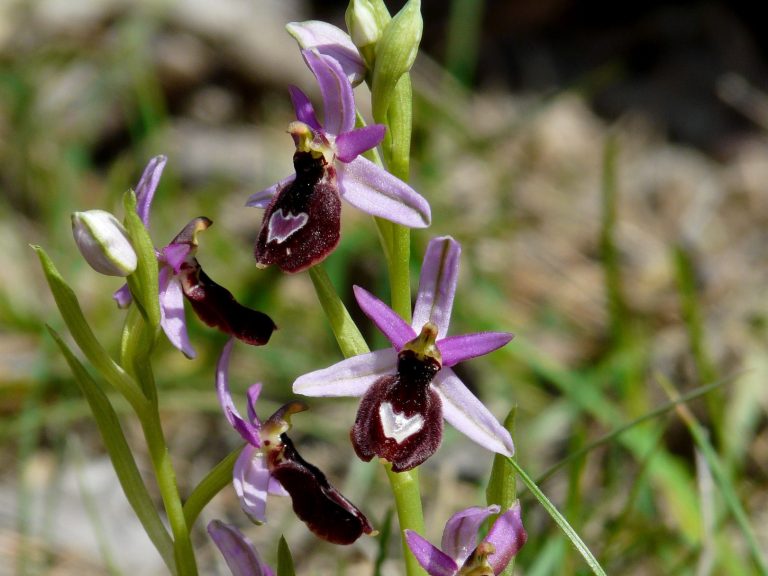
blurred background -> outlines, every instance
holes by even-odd
[[[462,269],[451,331],[510,330],[518,336],[504,349],[459,367],[461,375],[500,419],[517,405],[515,440],[520,464],[536,479],[571,453],[593,446],[541,481],[541,487],[561,509],[611,574],[757,574],[744,531],[723,503],[723,489],[680,415],[670,408],[604,441],[597,441],[668,403],[664,382],[683,394],[714,382],[722,385],[688,406],[716,449],[727,486],[742,503],[762,549],[768,549],[768,315],[768,116],[766,38],[756,3],[704,1],[608,3],[579,0],[425,0],[423,50],[413,70],[415,95],[412,185],[432,203],[433,226],[413,234],[413,279],[429,237],[450,233],[463,244]],[[293,379],[341,359],[307,276],[255,269],[251,253],[262,211],[243,207],[247,196],[291,173],[292,142],[284,130],[293,117],[286,86],[293,83],[317,98],[316,87],[284,25],[316,17],[343,26],[344,2],[284,0],[0,0],[0,453],[0,574],[163,574],[162,565],[124,500],[88,408],[43,324],[66,332],[29,244],[43,245],[77,293],[92,326],[109,350],[118,351],[123,318],[110,297],[121,282],[94,273],[78,255],[70,231],[69,213],[99,207],[122,215],[121,198],[151,157],[162,152],[170,157],[153,209],[151,234],[162,247],[192,218],[204,214],[216,223],[202,237],[199,259],[209,274],[246,304],[269,313],[281,327],[266,348],[235,348],[231,384],[239,393],[256,380],[265,382],[262,417],[290,398]],[[198,358],[191,362],[161,341],[155,366],[166,428],[183,494],[239,442],[222,417],[213,390],[213,366],[225,339],[187,314]],[[228,488],[209,505],[195,531],[202,574],[227,573],[202,527],[212,518],[225,518],[243,528],[272,563],[280,533],[285,533],[301,574],[371,574],[379,543],[371,537],[343,550],[320,543],[290,514],[290,503],[272,498],[268,526],[251,527]],[[311,399],[312,410],[294,418],[293,437],[306,459],[316,464],[379,526],[391,507],[381,467],[356,461],[347,439],[357,401]],[[429,539],[437,542],[446,519],[459,508],[484,502],[484,484],[493,458],[449,428],[439,452],[422,468]],[[387,297],[386,271],[371,218],[351,209],[344,213],[342,243],[325,266],[373,346],[385,345],[352,303],[353,282]],[[520,575],[585,574],[585,565],[535,501],[521,490],[529,541],[516,563]],[[128,416],[122,426],[141,454],[141,430]],[[381,574],[398,574],[399,563],[385,561]],[[357,102],[366,113],[366,90],[361,86]]]

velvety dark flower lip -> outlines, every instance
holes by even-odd
[[[207,531],[222,554],[233,576],[275,576],[275,572],[265,563],[261,559],[251,541],[236,527],[214,519],[207,525]]]
[[[358,304],[392,343],[392,348],[352,357],[325,369],[303,375],[294,382],[293,392],[310,396],[362,396],[360,426],[353,428],[353,434],[361,434],[363,425],[370,427],[368,433],[373,435],[381,433],[403,446],[404,457],[410,458],[410,453],[421,448],[430,450],[432,446],[415,446],[407,442],[406,430],[415,436],[422,433],[424,440],[434,443],[436,428],[433,404],[410,403],[408,410],[401,406],[399,390],[402,386],[402,356],[404,350],[423,351],[433,344],[436,348],[426,355],[439,363],[439,369],[425,388],[435,393],[439,399],[443,418],[474,441],[491,451],[510,456],[515,452],[510,434],[480,401],[467,388],[450,367],[465,360],[486,354],[506,344],[514,337],[510,333],[486,332],[454,336],[447,335],[458,276],[460,245],[450,237],[439,237],[430,242],[424,258],[412,324],[408,324],[388,306],[360,287],[354,288]],[[417,420],[412,420],[416,412],[433,430],[426,436]],[[379,450],[386,451],[381,440],[374,443]],[[427,338],[414,348],[412,344],[421,338]],[[370,418],[366,425],[365,414]],[[424,393],[424,398],[432,397]]]
[[[527,535],[522,524],[520,506],[519,502],[515,502],[512,507],[497,517],[486,537],[479,545],[477,541],[477,533],[484,522],[489,516],[500,513],[500,508],[497,504],[486,507],[471,507],[458,512],[449,519],[444,530],[440,550],[417,533],[411,530],[405,530],[406,541],[411,551],[430,576],[447,576],[500,574],[526,542]]]
[[[320,123],[308,97],[295,86],[289,89],[297,120],[288,128],[296,145],[294,160],[295,173],[272,186],[254,194],[248,200],[247,205],[266,209],[254,251],[258,266],[276,264],[284,271],[292,273],[303,270],[324,259],[338,244],[340,229],[341,199],[370,214],[413,228],[427,227],[431,220],[430,207],[426,200],[406,184],[379,166],[362,156],[364,152],[378,145],[384,137],[385,127],[379,124],[355,128],[356,114],[353,92],[348,78],[338,60],[314,50],[302,50],[303,57],[318,81],[324,105],[324,123]]]
[[[290,427],[290,416],[307,408],[302,402],[293,402],[283,406],[262,424],[257,415],[255,407],[261,388],[259,382],[248,389],[248,419],[241,417],[232,399],[228,381],[229,360],[234,340],[230,339],[223,349],[217,366],[216,385],[219,401],[230,424],[247,443],[234,465],[233,484],[242,508],[251,519],[259,523],[266,522],[266,502],[268,493],[291,496],[294,512],[317,537],[336,544],[351,544],[363,534],[372,534],[372,527],[362,512],[331,485],[322,471],[303,459],[286,433]]]
[[[203,270],[195,256],[198,246],[197,234],[212,225],[212,221],[205,217],[199,217],[190,221],[168,245],[156,252],[159,267],[159,296],[161,316],[161,326],[169,341],[189,358],[195,358],[195,353],[188,336],[184,307],[184,297],[188,300],[198,317],[209,326],[214,327],[251,345],[262,345],[267,343],[276,326],[268,315],[248,308],[238,303],[230,292],[212,280]],[[150,160],[136,188],[138,215],[148,230],[151,204],[167,160],[166,156],[157,156]],[[114,297],[120,307],[127,307],[132,299],[127,284],[115,293]]]

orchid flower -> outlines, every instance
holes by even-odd
[[[161,316],[161,327],[172,344],[190,358],[194,358],[195,354],[188,337],[183,302],[185,297],[190,303],[199,318],[205,323],[252,345],[266,344],[276,326],[269,316],[241,305],[236,301],[231,293],[207,276],[195,257],[198,245],[197,234],[213,224],[208,218],[200,217],[192,220],[184,228],[167,246],[156,252],[159,266],[159,297]],[[167,159],[165,156],[156,156],[148,163],[136,189],[137,203],[136,210],[145,227],[149,229],[150,207]],[[120,307],[127,307],[133,299],[126,284],[115,293],[114,297]]]
[[[440,549],[434,546],[416,532],[406,529],[405,535],[408,546],[418,561],[430,576],[491,576],[500,574],[526,542],[527,536],[521,521],[519,501],[515,503],[512,507],[496,519],[487,536],[478,546],[477,541],[477,533],[482,524],[489,516],[500,513],[499,505],[492,505],[486,508],[478,507],[471,507],[454,514],[447,522],[444,530]]]
[[[296,273],[324,260],[338,244],[340,237],[341,198],[365,212],[413,228],[428,227],[431,218],[429,203],[404,182],[360,155],[378,144],[384,138],[385,126],[373,125],[355,128],[355,104],[351,85],[341,65],[334,59],[312,50],[303,50],[302,55],[318,81],[324,105],[324,125],[319,122],[309,98],[298,88],[291,87],[290,92],[297,119],[288,126],[297,148],[293,158],[295,173],[269,188],[252,195],[246,205],[266,209],[255,247],[255,257],[258,266],[275,264],[285,272]]]
[[[307,408],[302,402],[295,402],[284,405],[262,424],[254,408],[262,387],[258,382],[248,389],[248,420],[242,418],[233,404],[228,382],[228,364],[234,340],[230,339],[224,348],[217,365],[216,385],[219,401],[230,424],[247,443],[234,465],[233,484],[242,508],[251,519],[258,523],[265,522],[266,499],[268,493],[291,496],[294,512],[317,537],[338,544],[350,544],[363,534],[371,534],[372,528],[364,515],[329,483],[323,472],[302,458],[286,433],[290,428],[290,416]]]
[[[222,554],[233,576],[275,576],[275,572],[265,563],[260,558],[252,542],[238,529],[234,526],[226,524],[218,520],[212,520],[207,527],[207,531]]]
[[[408,324],[388,306],[360,287],[353,287],[359,306],[393,344],[390,348],[352,357],[330,367],[301,376],[293,383],[294,392],[310,396],[362,396],[355,423],[351,431],[352,442],[358,456],[367,462],[375,455],[392,463],[392,470],[399,472],[418,466],[435,452],[442,439],[443,418],[480,445],[494,452],[509,456],[515,451],[510,434],[469,390],[450,367],[465,360],[486,354],[508,343],[514,337],[509,333],[487,332],[453,336],[447,334],[458,276],[460,245],[448,236],[433,239],[429,244],[424,258],[412,324]]]

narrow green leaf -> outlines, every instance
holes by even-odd
[[[495,454],[491,473],[486,490],[486,505],[496,504],[500,506],[502,513],[512,507],[517,497],[517,491],[516,474],[514,469],[503,455]],[[516,407],[513,407],[508,414],[503,423],[504,426],[514,438],[514,430],[516,414]],[[514,572],[515,557],[513,556],[503,571],[498,573],[502,576],[511,576]],[[494,515],[489,520],[490,527],[499,515]]]
[[[158,265],[154,246],[146,228],[136,212],[136,197],[133,190],[128,190],[123,197],[125,216],[125,226],[130,236],[138,257],[138,262],[136,270],[129,278],[129,283],[133,295],[141,305],[141,309],[146,315],[150,326],[158,327],[160,323],[160,312],[158,292]]]
[[[409,71],[417,55],[423,27],[423,23],[420,10],[421,6],[420,0],[409,0],[387,25],[377,45],[371,92],[373,117],[377,123],[384,123],[393,97],[395,87],[402,76]]]
[[[711,442],[708,438],[708,432],[698,421],[693,413],[683,404],[677,405],[677,411],[681,419],[688,428],[707,464],[726,504],[744,537],[751,555],[759,573],[764,576],[768,575],[768,562],[764,556],[763,549],[750,523],[747,515],[737,495],[737,491]],[[679,398],[679,394],[671,381],[659,374],[656,378],[672,401]]]
[[[408,181],[410,169],[410,155],[412,128],[412,83],[408,74],[401,76],[394,89],[391,103],[386,114],[387,129],[382,146],[383,153],[387,168],[391,173],[404,181]]]
[[[295,576],[295,572],[293,560],[290,550],[284,536],[281,536],[278,546],[277,576]]]
[[[516,478],[514,469],[507,460],[507,457],[500,454],[496,454],[493,461],[492,470],[486,489],[486,502],[488,505],[497,504],[504,510],[509,509],[516,499]],[[514,436],[514,426],[516,414],[516,408],[513,408],[509,413],[503,423],[505,428]]]
[[[150,539],[160,554],[166,565],[172,573],[176,573],[175,567],[173,543],[162,522],[141,476],[114,409],[105,394],[54,329],[47,326],[49,332],[62,352],[75,377],[77,383],[88,403],[124,493]]]
[[[136,382],[117,364],[113,360],[99,342],[91,330],[83,314],[76,296],[72,290],[62,277],[51,260],[42,248],[38,246],[32,246],[39,258],[45,275],[57,305],[75,341],[88,359],[109,383],[128,400],[137,412],[143,410],[146,399]]]
[[[507,458],[507,460],[520,477],[523,482],[560,528],[576,549],[582,556],[594,574],[601,576],[606,576],[605,572],[590,550],[573,528],[555,506],[539,488],[533,480],[520,466],[513,458]]]
[[[152,402],[157,402],[157,393],[150,357],[156,341],[157,329],[153,329],[148,325],[145,315],[141,313],[137,307],[131,307],[128,312],[123,330],[121,342],[121,363],[134,379],[139,382],[146,397]]]
[[[183,510],[187,526],[191,530],[200,513],[209,502],[224,488],[232,482],[232,477],[234,465],[242,449],[242,446],[229,454],[214,467],[198,484],[184,503]]]

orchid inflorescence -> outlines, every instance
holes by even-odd
[[[361,510],[334,488],[321,470],[303,459],[289,435],[292,416],[309,408],[304,402],[289,401],[263,422],[256,414],[262,383],[250,385],[246,393],[247,418],[240,415],[230,390],[229,363],[236,341],[262,347],[277,327],[268,314],[245,307],[206,274],[197,258],[200,234],[213,223],[206,216],[193,217],[165,247],[155,250],[149,237],[151,207],[168,158],[159,155],[150,160],[134,192],[127,194],[125,226],[108,212],[96,210],[74,214],[72,220],[75,239],[86,260],[100,273],[126,277],[128,282],[113,295],[119,307],[139,310],[125,322],[123,355],[127,368],[115,368],[81,328],[69,326],[89,359],[126,394],[147,430],[160,423],[148,359],[159,331],[188,358],[196,357],[187,332],[184,301],[188,301],[199,319],[229,336],[217,363],[214,386],[227,421],[245,443],[231,464],[231,480],[244,513],[256,524],[268,522],[267,494],[290,497],[294,512],[317,537],[335,544],[347,544],[377,532]],[[247,199],[246,205],[264,210],[254,249],[257,267],[273,265],[288,273],[311,272],[334,251],[341,239],[341,199],[376,218],[389,266],[398,266],[391,247],[402,230],[428,227],[432,221],[429,203],[398,176],[383,168],[382,160],[407,156],[410,125],[392,120],[405,117],[402,106],[409,106],[410,86],[407,77],[422,33],[418,2],[411,1],[392,19],[380,1],[352,1],[347,15],[351,36],[330,24],[313,21],[287,25],[301,47],[301,55],[316,80],[324,109],[321,122],[309,97],[297,87],[288,88],[296,118],[287,125],[295,146],[293,161],[295,173]],[[492,331],[450,336],[449,327],[459,278],[460,244],[449,235],[430,239],[423,259],[414,310],[393,309],[361,286],[352,288],[358,306],[392,345],[370,353],[357,332],[344,336],[356,342],[355,352],[330,367],[296,377],[292,392],[306,396],[357,396],[361,398],[350,432],[351,447],[362,461],[381,460],[391,475],[407,474],[436,454],[442,441],[444,420],[499,458],[512,458],[515,448],[509,432],[452,369],[457,364],[492,352],[511,342],[512,334]],[[447,523],[441,550],[419,535],[424,527],[400,516],[403,541],[407,544],[407,573],[415,574],[419,564],[431,575],[499,574],[526,541],[518,502],[508,499],[458,511]],[[235,526],[212,520],[207,529],[234,575],[271,575],[275,573],[259,556],[249,539]],[[194,559],[184,561],[191,521],[169,513],[175,554],[165,561],[179,573],[194,573]],[[355,104],[353,86],[364,81],[371,85],[375,123],[365,124]],[[163,494],[164,502],[180,501],[173,481]],[[322,302],[336,298],[328,309],[345,310],[337,296],[319,293]],[[482,524],[497,515],[486,536],[477,544]],[[45,268],[55,295],[60,296],[52,269]],[[156,474],[168,473],[158,459]],[[147,434],[148,443],[157,441],[157,434]],[[135,343],[149,338],[146,347]]]

